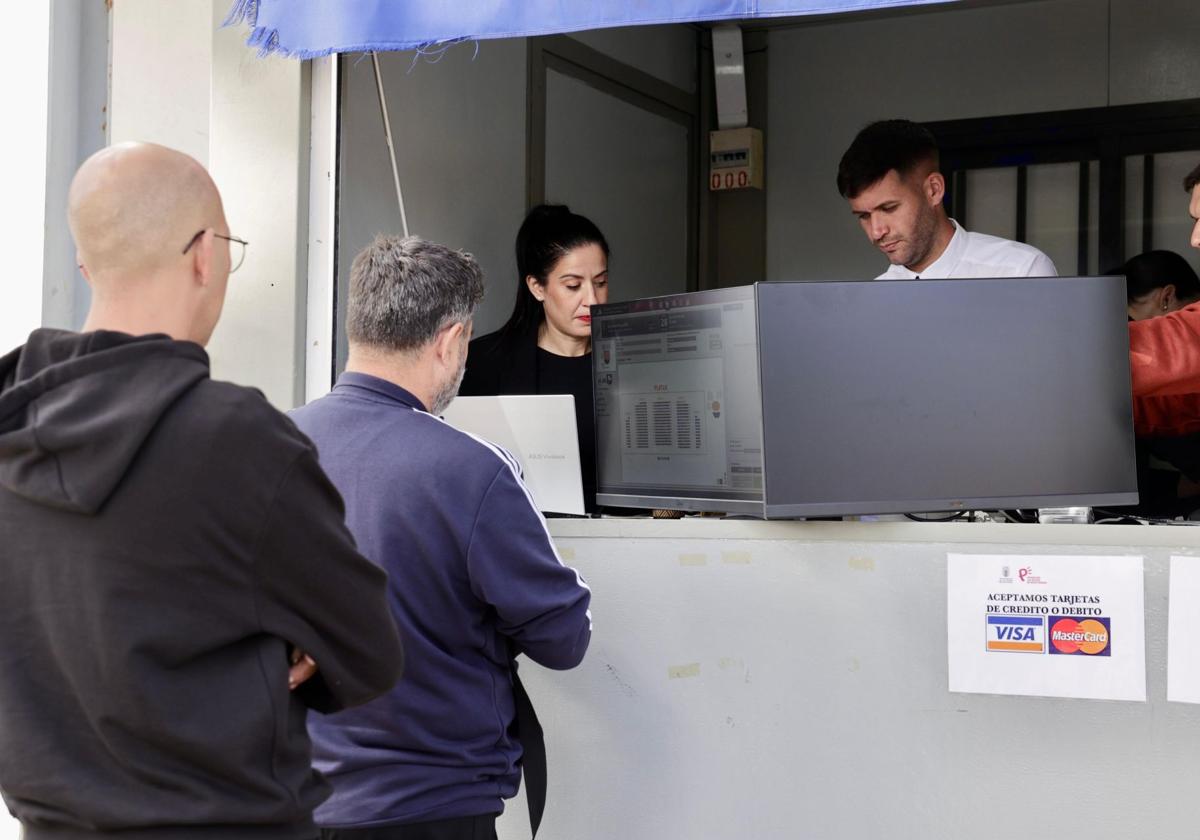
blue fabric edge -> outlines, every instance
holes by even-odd
[[[259,0],[234,0],[229,13],[221,24],[222,28],[245,23],[252,29],[245,44],[258,48],[258,57],[263,58],[274,55],[303,60],[322,58],[337,53],[419,50],[450,45],[474,40],[531,37],[626,26],[658,25],[721,20],[748,20],[781,17],[798,17],[822,14],[837,14],[885,8],[953,3],[957,0],[863,0],[854,6],[841,8],[836,12],[814,10],[805,12],[787,11],[765,13],[716,15],[697,17],[666,17],[616,23],[602,27],[577,26],[568,28],[550,28],[534,30],[491,33],[481,36],[465,35],[437,41],[389,42],[385,41],[348,45],[341,45],[315,50],[289,48],[281,42],[279,30],[257,26]]]

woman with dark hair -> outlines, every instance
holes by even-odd
[[[1142,320],[1175,311],[1200,300],[1200,280],[1187,260],[1175,252],[1164,250],[1151,250],[1131,258],[1116,272],[1126,276],[1128,313],[1131,320]]]
[[[593,399],[591,376],[591,305],[608,301],[608,243],[594,223],[563,205],[541,205],[530,211],[520,228],[516,241],[518,280],[516,302],[510,319],[500,330],[470,342],[466,372],[458,394],[465,396],[512,394],[573,394],[575,402],[585,504],[588,511],[595,511],[596,474]]]

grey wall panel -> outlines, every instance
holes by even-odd
[[[1200,163],[1200,150],[1192,152],[1162,154],[1154,156],[1154,170],[1155,174],[1153,244],[1154,248],[1167,249],[1180,254],[1195,267],[1200,266],[1200,253],[1190,246],[1190,238],[1195,224],[1188,214],[1188,197],[1182,188],[1183,178]],[[1140,249],[1128,252],[1127,257],[1139,253]],[[1200,17],[1200,9],[1195,13]]]
[[[617,300],[686,291],[687,261],[687,130],[680,124],[634,106],[551,69],[547,73],[546,164],[546,201],[570,204],[572,209],[591,218],[604,233],[612,249],[610,294]]]
[[[1014,238],[1016,233],[1017,193],[1017,174],[1014,168],[976,169],[965,174],[967,185],[966,220],[960,220],[968,229],[1006,238]]]
[[[1144,179],[1145,158],[1142,154],[1125,157],[1124,166],[1125,181],[1124,186],[1124,252],[1127,258],[1143,252]],[[1105,266],[1100,270],[1106,270],[1116,266]]]
[[[1117,105],[1200,97],[1200,10],[1193,0],[1111,0],[1111,105]]]
[[[523,39],[481,41],[477,57],[468,43],[453,48],[436,64],[413,60],[413,53],[380,53],[410,232],[473,253],[485,272],[488,293],[476,316],[477,334],[497,328],[510,312],[516,285],[513,240],[524,214],[525,74],[526,43]],[[371,60],[353,56],[342,61],[343,87],[339,208],[339,329],[344,320],[345,289],[353,256],[379,232],[398,233],[400,220],[385,141]],[[339,359],[344,360],[344,335]]]
[[[1152,155],[1153,176],[1152,199],[1148,212],[1151,217],[1151,248],[1173,251],[1183,257],[1195,268],[1200,265],[1200,254],[1190,246],[1190,238],[1194,224],[1188,213],[1188,196],[1182,189],[1183,178],[1200,162],[1200,150],[1193,152],[1180,152]],[[1124,226],[1126,259],[1144,251],[1144,198],[1145,156],[1137,155],[1125,158],[1125,221]]]
[[[570,33],[571,37],[626,64],[656,77],[686,91],[693,92],[697,89],[696,63],[697,29],[686,25],[663,25],[614,28]]]
[[[1079,165],[1074,163],[1028,166],[1027,175],[1028,192],[1027,207],[1027,242],[1043,251],[1054,263],[1060,275],[1076,273],[1078,261],[1079,189]]]

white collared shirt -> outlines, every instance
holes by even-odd
[[[943,254],[921,272],[913,272],[901,265],[893,265],[876,279],[915,279],[1026,277],[1053,277],[1058,275],[1053,262],[1042,252],[1033,246],[985,234],[969,232],[951,218],[955,231]]]

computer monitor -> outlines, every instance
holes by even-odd
[[[1124,283],[1120,276],[761,284],[594,308],[599,502],[605,504],[754,513],[767,518],[1136,503],[1137,499]],[[689,411],[699,415],[706,449],[691,453],[680,430]]]
[[[763,503],[762,421],[758,379],[754,288],[748,286],[602,305],[592,307],[593,360],[597,443],[597,500],[600,505],[740,512],[762,515]]]
[[[1125,283],[1120,276],[762,284],[757,288],[768,494],[766,516],[804,516],[1135,503],[1137,490],[1132,418]]]

